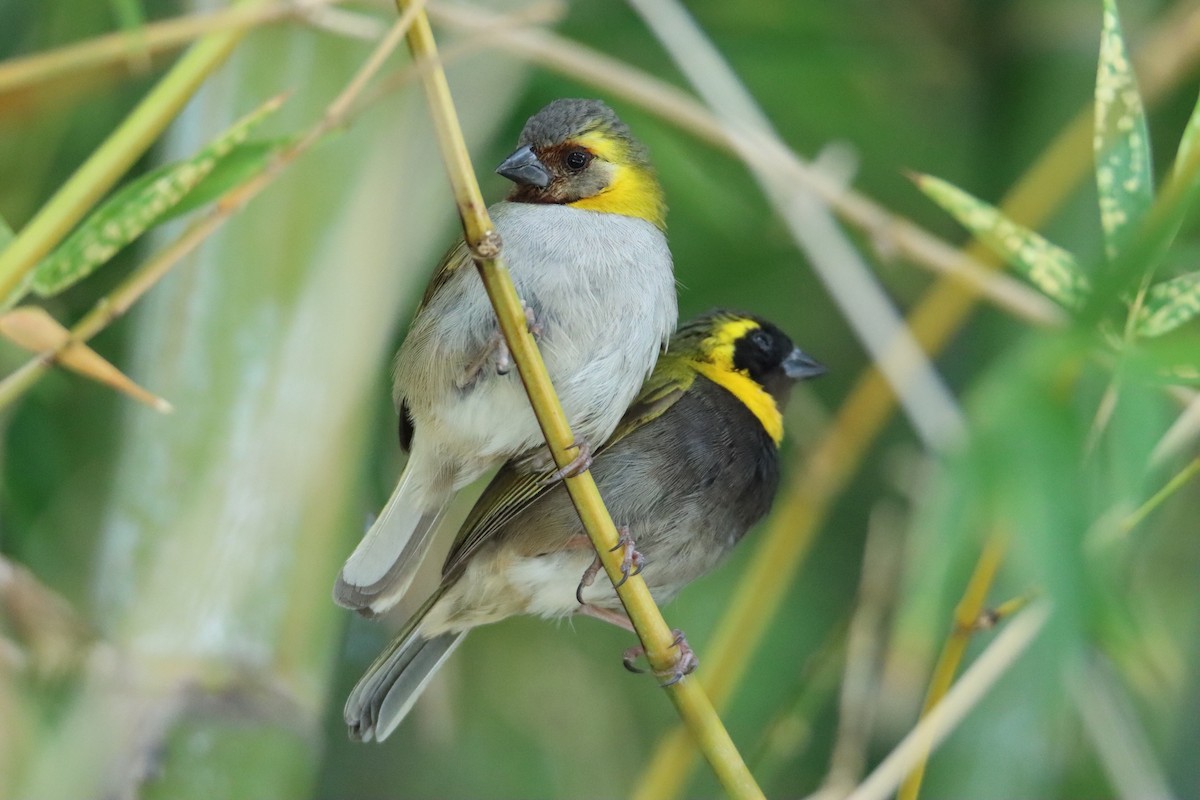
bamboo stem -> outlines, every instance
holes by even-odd
[[[938,658],[921,712],[920,719],[925,719],[949,691],[969,643],[984,610],[987,596],[993,583],[1006,547],[1006,537],[994,535],[987,540],[963,595],[955,610],[953,627]],[[918,759],[899,790],[896,800],[917,800],[930,752],[930,743],[926,741]]]
[[[1013,663],[1024,654],[1045,626],[1052,609],[1044,600],[1022,611],[997,637],[964,674],[938,706],[915,727],[856,789],[844,800],[884,800],[892,794],[901,779],[926,748],[940,744],[1006,673]]]
[[[500,255],[501,243],[489,217],[474,174],[427,17],[420,13],[409,33],[409,44],[420,73],[463,225],[465,237],[536,416],[557,465],[562,469],[572,460],[568,453],[575,441],[540,354],[526,324],[524,310]],[[686,678],[666,688],[680,715],[730,797],[763,797],[710,702],[696,681]],[[632,576],[616,589],[653,668],[659,671],[670,669],[674,661],[674,635],[661,616],[642,577]],[[566,487],[606,571],[615,585],[621,578],[618,534],[589,471],[565,480]],[[411,0],[396,0],[402,11],[411,5]]]

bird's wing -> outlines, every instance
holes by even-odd
[[[444,288],[455,273],[465,266],[470,266],[473,262],[464,240],[460,240],[445,253],[431,277],[423,294],[422,299],[414,315],[414,320],[420,315],[438,293]],[[410,451],[414,430],[413,422],[403,395],[397,398],[399,440],[403,451]]]
[[[457,243],[448,250],[435,270],[428,283],[417,311],[418,315],[427,306],[432,299],[447,283],[452,275],[461,268],[472,265],[473,261],[465,241],[460,239]]]
[[[448,575],[464,566],[470,557],[478,548],[491,539],[507,524],[557,487],[560,481],[554,478],[555,467],[537,472],[522,472],[510,460],[497,474],[471,510],[447,556],[442,573]],[[662,415],[681,397],[694,380],[695,372],[685,367],[677,369],[671,363],[665,369],[656,369],[607,441],[594,454],[595,461],[603,458],[606,451],[619,441]]]

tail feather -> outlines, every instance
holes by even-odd
[[[417,476],[419,471],[411,461],[380,515],[345,563],[334,587],[333,596],[336,603],[369,616],[379,615],[394,606],[408,588],[427,552],[438,522],[451,496],[449,489],[429,488]]]
[[[360,741],[383,741],[392,733],[408,713],[435,673],[461,642],[466,632],[448,633],[426,638],[419,633],[420,622],[445,591],[444,586],[430,598],[365,673],[351,692],[344,707],[344,717],[352,739]]]

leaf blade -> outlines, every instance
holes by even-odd
[[[0,316],[0,334],[19,346],[36,354],[52,357],[54,361],[64,367],[125,394],[162,413],[169,413],[173,408],[168,401],[144,389],[84,343],[73,340],[70,332],[41,307],[23,306]]]
[[[914,177],[919,189],[1046,295],[1068,309],[1075,310],[1081,308],[1091,291],[1090,281],[1070,252],[1054,244],[1037,233],[1008,219],[997,208],[978,199],[948,182],[930,175],[921,174]]]
[[[1136,323],[1136,334],[1145,337],[1155,337],[1164,335],[1200,315],[1200,271],[1178,276],[1151,286],[1139,311]]]
[[[244,143],[255,126],[282,104],[283,96],[271,99],[236,123],[190,159],[158,168],[120,189],[90,215],[70,237],[33,270],[30,281],[32,291],[42,297],[53,297],[88,276],[150,228],[157,224],[212,172],[238,145]]]
[[[1095,91],[1095,126],[1093,142],[1096,180],[1099,196],[1101,223],[1104,231],[1106,253],[1110,261],[1116,259],[1146,217],[1154,198],[1153,176],[1148,131],[1144,107],[1123,37],[1115,0],[1104,0],[1102,33]]]

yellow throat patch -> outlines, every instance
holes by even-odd
[[[748,319],[732,318],[717,326],[711,335],[701,342],[701,355],[687,359],[697,372],[730,392],[752,412],[775,443],[779,445],[783,436],[783,425],[782,416],[773,397],[745,371],[736,369],[733,362],[735,344],[741,338],[759,326],[757,322]]]
[[[610,164],[613,170],[612,179],[608,187],[596,195],[569,203],[571,207],[644,219],[652,223],[661,230],[665,230],[666,208],[661,188],[654,174],[647,168],[629,163],[626,144],[602,131],[592,131],[572,140]]]

